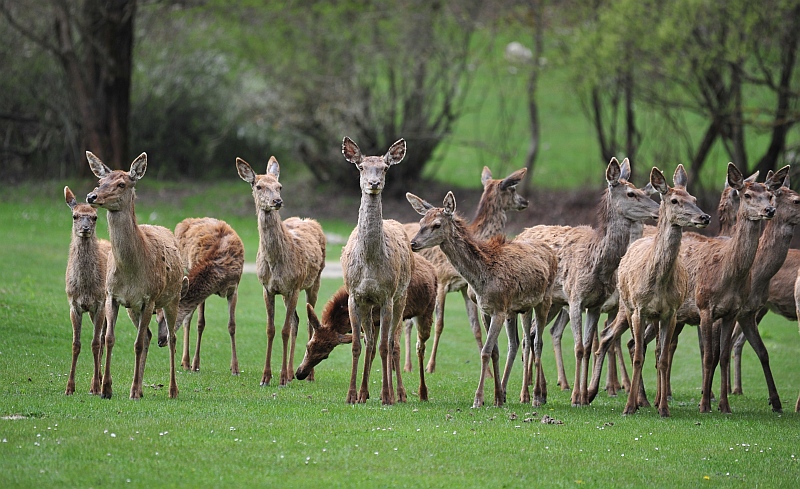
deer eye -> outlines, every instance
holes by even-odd
[[[678,200],[676,198],[672,198],[674,199],[671,199],[671,203],[674,204],[678,204]]]
[[[97,216],[92,216],[91,219],[92,221],[96,221],[97,220]]]
[[[71,216],[73,217],[73,220],[78,220],[79,217],[76,215]]]
[[[439,229],[441,226],[442,225],[438,222],[434,223],[433,223],[431,227],[433,229]]]
[[[630,199],[631,198],[635,197],[635,193],[631,191],[629,191],[628,193],[627,191],[627,195]]]
[[[752,196],[748,193],[745,193],[744,195],[745,199],[750,199],[751,197]]]
[[[120,183],[116,186],[118,186],[118,188],[123,189],[125,188],[125,183]]]
[[[261,185],[257,185],[254,187],[258,190],[261,190],[262,188],[262,186]]]

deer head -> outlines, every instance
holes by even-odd
[[[768,173],[765,183],[773,191],[776,201],[776,208],[775,219],[793,226],[800,224],[800,195],[790,189],[789,166],[787,165],[774,173],[770,170]],[[777,182],[781,182],[779,187]]]
[[[674,226],[686,227],[688,226],[702,228],[706,227],[710,222],[711,217],[700,209],[696,203],[696,198],[686,191],[687,175],[683,166],[679,164],[673,176],[674,187],[669,187],[663,174],[658,168],[653,167],[650,176],[650,184],[661,196],[659,223],[663,220]]]
[[[133,161],[129,173],[121,170],[112,170],[107,166],[95,155],[87,150],[86,154],[91,170],[99,180],[98,185],[92,192],[87,195],[87,202],[94,208],[101,207],[113,212],[130,207],[135,199],[135,185],[145,174],[147,166],[147,156],[144,152]]]
[[[448,192],[443,202],[443,208],[437,208],[415,195],[410,193],[406,194],[407,199],[416,212],[424,217],[420,221],[420,228],[418,232],[411,242],[411,247],[413,251],[418,251],[422,249],[438,245],[445,241],[452,232],[454,215],[456,208],[456,203],[455,198],[452,192]]]
[[[481,179],[484,188],[484,192],[492,196],[492,200],[498,203],[500,208],[504,211],[512,210],[517,211],[526,209],[529,205],[529,201],[517,193],[516,188],[527,173],[527,168],[523,168],[514,172],[503,179],[493,179],[492,174],[489,168],[484,166]]]
[[[302,362],[296,371],[295,376],[298,380],[303,380],[310,374],[311,370],[323,360],[326,359],[336,346],[347,343],[352,343],[352,334],[340,334],[334,325],[322,324],[317,317],[311,304],[307,304],[307,311],[309,323],[312,328],[312,335],[306,346],[306,351]]]
[[[631,171],[629,159],[625,158],[620,166],[617,159],[612,157],[606,171],[606,178],[608,185],[608,196],[609,204],[614,207],[619,214],[631,221],[638,222],[658,218],[659,205],[649,197],[648,193],[636,187],[628,181]]]
[[[266,174],[261,175],[257,175],[246,161],[237,157],[236,162],[237,170],[240,177],[251,185],[254,199],[257,209],[267,212],[278,210],[282,207],[282,203],[281,192],[282,186],[279,182],[280,167],[276,158],[272,155],[267,165]]]
[[[406,154],[406,143],[404,139],[400,139],[392,145],[384,156],[370,156],[364,157],[356,143],[349,138],[345,136],[342,145],[342,153],[347,161],[356,165],[360,173],[360,187],[363,194],[378,195],[384,189],[386,173],[390,166],[400,163]]]
[[[77,203],[75,196],[68,186],[64,186],[64,194],[66,203],[72,211],[72,218],[73,220],[72,231],[75,236],[79,238],[90,238],[94,237],[96,231],[97,213],[96,209],[86,204],[81,204]]]
[[[754,221],[773,218],[776,213],[774,191],[780,188],[788,172],[788,168],[780,175],[779,179],[774,175],[764,184],[753,182],[748,182],[733,163],[729,163],[727,170],[727,184],[738,193],[740,197],[739,209],[736,220],[745,219]]]

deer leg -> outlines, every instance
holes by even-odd
[[[293,378],[293,358],[299,319],[296,311],[296,307],[298,299],[299,291],[294,291],[288,295],[284,295],[284,302],[286,311],[286,315],[283,328],[281,329],[282,337],[283,356],[280,375],[280,386],[286,386]]]
[[[315,307],[318,297],[319,290],[321,285],[321,270],[320,274],[314,284],[311,288],[306,290],[306,302],[314,307]],[[311,325],[307,319],[307,339],[310,340],[313,335],[313,329]],[[314,369],[312,368],[306,377],[305,381],[312,382],[315,380]],[[292,359],[294,358],[292,355]],[[299,317],[298,320],[299,323]]]
[[[428,391],[425,379],[424,359],[426,346],[426,343],[430,336],[433,317],[429,314],[424,316],[415,318],[414,320],[417,332],[417,339],[416,348],[418,360],[418,365],[420,374],[419,393],[420,400],[424,401],[428,401]]]
[[[265,287],[264,292],[263,292],[267,315],[266,334],[267,342],[265,366],[263,372],[262,379],[260,383],[261,386],[265,386],[270,384],[272,376],[271,365],[271,360],[275,330],[274,317],[275,319],[275,294],[268,293]]]
[[[660,335],[660,347],[657,360],[657,365],[659,380],[658,391],[656,406],[661,417],[670,417],[668,402],[668,394],[667,389],[670,384],[669,379],[669,368],[670,348],[672,341],[672,337],[676,323],[676,315],[673,311],[667,320],[661,320]]]
[[[637,398],[642,377],[641,376],[644,358],[644,342],[643,327],[641,317],[641,311],[635,310],[629,317],[634,344],[632,383],[627,402],[622,415],[628,415],[633,414],[638,410],[639,404]]]
[[[394,353],[389,359],[389,368],[387,375],[390,380],[389,386],[392,396],[393,401],[402,402],[407,402],[407,394],[402,379],[400,364],[399,349],[399,340],[403,321],[402,317],[406,301],[405,294],[393,303],[393,318],[390,324],[389,338],[389,351]],[[397,370],[396,375],[397,386],[395,399],[395,391],[392,386],[391,377],[392,379],[391,371],[393,367]]]
[[[444,312],[445,300],[447,292],[446,285],[440,282],[437,286],[435,309],[435,319],[434,339],[430,357],[426,369],[428,373],[435,373],[436,359],[440,338],[444,325]]]
[[[701,399],[698,410],[702,413],[707,413],[711,412],[711,389],[713,378],[713,370],[715,366],[712,352],[713,348],[713,319],[710,312],[705,310],[701,310],[701,319],[699,327],[699,331],[702,347],[701,351],[702,359],[702,382]]]
[[[405,349],[404,354],[404,365],[403,370],[406,372],[410,372],[414,369],[412,368],[411,355],[411,335],[413,324],[412,319],[408,319],[403,322],[403,333]]]
[[[768,389],[769,395],[769,402],[774,412],[782,412],[782,406],[771,371],[768,352],[759,333],[755,315],[748,314],[739,318],[739,324],[744,335],[753,348],[761,363]],[[739,386],[740,391],[742,386]]]
[[[164,309],[164,314],[167,322],[168,332],[168,339],[170,354],[170,365],[169,398],[177,398],[179,393],[176,378],[176,368],[175,364],[176,352],[176,333],[175,333],[178,310],[178,301],[168,305]],[[201,331],[198,324],[198,335]],[[199,348],[199,335],[198,337],[198,350]]]
[[[532,384],[531,379],[530,360],[532,350],[530,329],[533,318],[532,310],[525,312],[522,316],[522,353],[523,375],[523,380],[520,395],[520,402],[526,404],[531,402],[529,387]]]
[[[534,308],[534,315],[536,323],[536,327],[531,326],[531,339],[533,343],[533,357],[532,361],[535,365],[536,377],[534,388],[532,406],[540,406],[546,404],[547,400],[547,384],[542,364],[543,336],[544,328],[546,324],[550,307],[550,300],[546,299]]]
[[[381,401],[383,405],[393,405],[395,401],[391,374],[392,368],[391,361],[391,357],[393,346],[393,342],[391,337],[393,332],[392,324],[394,317],[394,302],[390,302],[381,307],[380,318],[380,326],[378,346],[381,359],[382,382],[381,393]]]
[[[583,358],[581,364],[580,391],[579,398],[580,405],[584,406],[588,405],[587,395],[590,371],[592,364],[592,348],[595,337],[597,333],[597,325],[599,320],[600,312],[599,308],[587,309],[586,320],[586,327],[583,338]]]
[[[112,353],[115,341],[115,327],[118,315],[119,303],[109,296],[106,301],[106,333],[105,337],[106,353],[106,360],[101,389],[101,398],[106,399],[111,399],[113,394],[112,389],[111,363]]]
[[[191,370],[196,371],[200,371],[200,356],[201,342],[205,327],[205,301],[202,301],[198,307],[197,338],[196,346],[191,366]]]
[[[473,408],[478,408],[482,406],[484,402],[484,386],[490,358],[493,360],[495,373],[495,406],[502,406],[502,395],[500,382],[497,380],[499,377],[499,370],[497,364],[494,360],[496,354],[497,340],[501,328],[505,322],[505,316],[502,312],[488,318],[484,317],[488,325],[487,338],[481,353],[481,371],[478,388],[476,392],[473,404]]]
[[[672,400],[671,379],[671,372],[673,361],[674,355],[678,345],[679,334],[681,333],[684,328],[685,324],[676,322],[675,328],[674,328],[670,345],[669,349],[669,353],[667,369],[667,375],[666,375],[668,384],[666,387],[666,391],[668,400]]]
[[[571,398],[571,403],[573,407],[578,407],[583,405],[581,385],[581,377],[583,366],[584,354],[582,306],[573,301],[569,311],[571,327],[573,333],[574,343],[574,352],[576,364],[575,367],[575,373],[572,393]]]
[[[236,348],[235,336],[236,332],[235,311],[238,300],[238,286],[227,296],[229,315],[228,330],[231,341],[231,363],[230,368],[232,375],[239,375],[240,371],[239,372],[238,358]]]
[[[130,392],[130,399],[140,399],[143,394],[142,389],[144,370],[143,365],[145,361],[145,343],[150,341],[146,334],[149,328],[148,324],[153,312],[153,303],[145,303],[141,310],[129,309],[129,314],[137,328],[137,335],[134,343],[135,361],[134,374]]]
[[[361,353],[361,320],[359,308],[355,302],[354,298],[351,294],[348,301],[348,306],[352,332],[352,341],[351,345],[352,349],[351,377],[348,392],[346,399],[346,403],[350,404],[354,404],[358,402],[358,396],[356,388],[358,365],[359,358]]]
[[[184,319],[182,323],[183,333],[182,357],[181,364],[182,368],[186,370],[191,370],[192,368],[189,351],[191,322],[195,311],[191,311]],[[165,318],[162,312],[159,324],[159,332],[162,328],[160,327],[163,320],[165,325]],[[199,328],[199,320],[198,322],[198,330]]]
[[[364,372],[362,376],[362,383],[360,389],[359,398],[360,400],[363,394],[363,401],[359,400],[361,402],[366,402],[369,398],[369,386],[368,381],[372,368],[373,363],[377,352],[376,343],[376,335],[379,330],[379,320],[375,323],[370,323],[369,327],[371,332],[371,337],[367,330],[364,330],[365,342],[365,357]],[[369,309],[370,316],[371,318],[371,309]]]
[[[602,368],[605,357],[610,347],[629,326],[626,313],[624,309],[620,308],[611,326],[603,330],[599,340],[598,348],[595,354],[596,356],[591,382],[587,390],[587,400],[590,404],[594,400],[599,390],[599,384],[602,373]]]
[[[556,319],[550,329],[550,333],[552,338],[558,377],[557,384],[563,390],[570,390],[563,361],[563,354],[561,344],[562,336],[567,324],[570,320],[569,314],[565,308],[559,308]]]
[[[744,344],[747,340],[738,321],[732,334],[734,336],[732,350],[734,375],[733,376],[733,389],[731,393],[734,395],[743,395],[741,372],[741,357]]]
[[[93,357],[94,368],[91,383],[90,394],[97,395],[101,394],[101,375],[102,353],[103,349],[102,344],[104,340],[105,332],[105,307],[101,306],[96,309],[94,313],[90,315],[94,326],[93,337],[91,345]]]
[[[732,333],[736,319],[736,316],[728,318],[724,318],[720,321],[719,334],[719,361],[721,376],[720,375],[721,385],[721,393],[718,405],[719,410],[723,413],[731,414],[731,410],[728,397],[730,389],[730,363],[731,353]]]
[[[72,395],[75,390],[75,375],[77,360],[81,350],[81,342],[80,338],[82,326],[82,318],[83,314],[76,309],[74,305],[71,305],[70,310],[70,314],[73,332],[71,365],[67,384],[65,392],[65,395]]]
[[[623,390],[627,391],[630,389],[630,385],[631,381],[626,367],[625,360],[621,344],[621,338],[617,337],[615,341],[615,349],[618,365],[618,372],[620,372],[621,379],[620,383]]]
[[[507,355],[506,363],[504,368],[503,375],[500,385],[500,391],[502,394],[504,404],[505,401],[508,381],[510,376],[512,367],[518,351],[520,342],[518,332],[518,314],[513,313],[508,315],[505,322],[505,327],[508,340]]]

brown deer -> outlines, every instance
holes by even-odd
[[[490,358],[493,364],[495,383],[495,405],[500,406],[504,403],[508,378],[518,348],[517,329],[517,314],[523,314],[523,364],[527,366],[530,349],[530,332],[533,310],[535,310],[537,323],[541,324],[546,319],[550,305],[550,295],[557,268],[556,254],[546,245],[533,240],[508,242],[504,236],[498,235],[487,241],[480,241],[471,235],[463,218],[455,214],[456,200],[450,191],[445,198],[442,208],[436,208],[413,194],[405,194],[413,208],[424,217],[420,221],[420,230],[410,244],[414,251],[438,245],[460,274],[470,285],[475,294],[478,307],[484,316],[484,322],[488,325],[487,338],[481,353],[481,374],[472,407],[481,407],[484,402],[484,384]],[[497,362],[497,338],[504,323],[508,334],[509,346],[508,355],[503,379],[498,383],[499,372]],[[527,369],[523,369],[523,391],[530,383],[527,376]]]
[[[105,323],[106,277],[108,255],[111,249],[110,241],[96,238],[97,210],[86,204],[79,204],[69,187],[64,187],[65,200],[72,213],[72,232],[66,274],[66,292],[70,307],[70,316],[73,330],[72,359],[65,395],[72,395],[75,390],[75,374],[77,362],[81,349],[81,334],[83,314],[88,313],[94,327],[91,345],[94,362],[94,369],[90,389],[91,394],[100,394],[101,365]]]
[[[390,405],[396,402],[391,373],[396,329],[399,328],[406,300],[406,295],[413,269],[413,261],[410,246],[402,225],[396,221],[383,219],[381,193],[385,185],[386,174],[390,167],[401,162],[406,152],[406,142],[402,139],[395,142],[383,156],[363,156],[358,146],[350,138],[345,137],[342,144],[342,152],[346,160],[356,166],[360,174],[361,201],[359,209],[358,223],[342,251],[341,258],[345,286],[349,294],[348,308],[353,332],[351,377],[346,403],[365,403],[369,396],[368,382],[375,341],[373,328],[365,327],[366,353],[361,388],[356,392],[356,379],[361,347],[362,322],[372,318],[372,308],[380,309],[379,349],[381,357],[382,377],[381,402]],[[398,370],[397,400],[403,402],[407,399]]]
[[[317,318],[312,307],[308,305],[310,322],[313,333],[306,346],[305,357],[294,375],[299,379],[304,379],[313,368],[329,356],[330,352],[338,345],[352,342],[351,326],[348,306],[349,296],[346,289],[343,285],[331,298],[323,309],[321,321]],[[403,313],[403,320],[413,320],[417,327],[418,338],[416,348],[420,375],[419,398],[424,401],[428,400],[428,391],[425,379],[424,359],[425,343],[430,336],[436,296],[436,273],[433,266],[422,256],[414,254],[414,269],[408,288],[407,299]],[[380,327],[380,316],[378,308],[373,308],[372,314],[373,330],[378,332]],[[399,342],[395,342],[393,367],[398,370],[400,365],[399,350]]]
[[[798,268],[797,277],[798,277],[795,282],[794,292],[795,302],[795,315],[800,318],[800,268]],[[800,393],[795,406],[795,412],[800,412]]]
[[[322,229],[318,222],[312,219],[302,219],[294,217],[282,221],[278,212],[283,204],[281,196],[282,185],[279,181],[280,169],[278,162],[273,155],[268,162],[266,174],[256,174],[248,163],[240,158],[235,159],[239,176],[251,186],[256,209],[259,234],[259,247],[256,260],[257,275],[262,285],[267,314],[266,334],[267,338],[266,360],[261,382],[262,386],[269,385],[272,377],[271,360],[273,341],[275,334],[275,296],[279,294],[283,296],[286,314],[282,330],[283,352],[279,384],[284,387],[292,380],[295,349],[299,320],[296,309],[300,291],[305,291],[306,302],[315,306],[321,281],[321,272],[325,265],[326,239]],[[307,380],[314,380],[312,371]]]
[[[591,348],[602,306],[616,290],[616,269],[629,244],[631,228],[634,222],[657,218],[659,206],[647,193],[627,181],[630,175],[630,163],[626,158],[621,165],[613,157],[606,170],[607,189],[599,206],[598,227],[538,226],[525,229],[517,238],[539,240],[551,246],[558,256],[558,271],[553,292],[552,317],[563,308],[568,308],[569,316],[575,343],[576,372],[571,401],[573,406],[586,405]],[[558,363],[561,348],[560,340],[567,318],[562,315],[562,322],[555,322],[551,330]],[[585,327],[582,317],[584,309],[587,313]],[[568,387],[564,378],[559,384]],[[558,371],[564,370],[562,363]]]
[[[205,302],[208,297],[215,294],[227,299],[229,316],[228,329],[231,341],[231,359],[230,370],[233,375],[239,375],[239,369],[235,338],[236,329],[235,312],[238,295],[238,287],[244,267],[244,246],[238,235],[226,222],[212,218],[188,218],[178,223],[175,229],[175,236],[178,242],[182,258],[188,271],[189,289],[181,298],[178,311],[176,331],[183,325],[184,335],[182,366],[185,370],[200,371],[200,347],[205,326]],[[193,358],[190,361],[189,348],[191,323],[194,310],[198,310],[197,339]],[[159,346],[166,344],[166,325],[163,314],[159,310]]]
[[[129,172],[109,169],[96,155],[86,152],[91,170],[99,179],[98,186],[87,197],[87,201],[93,208],[105,208],[107,212],[108,228],[111,245],[106,282],[106,310],[107,332],[105,337],[107,356],[101,391],[101,398],[112,398],[111,360],[115,339],[115,327],[120,305],[126,307],[129,316],[137,328],[137,335],[134,346],[135,358],[134,375],[130,393],[132,399],[142,398],[142,381],[151,335],[149,323],[155,310],[164,309],[170,353],[170,367],[169,398],[175,398],[179,394],[175,376],[175,327],[181,292],[188,287],[176,239],[170,230],[160,226],[137,224],[134,206],[136,184],[144,176],[147,166],[147,155],[143,153],[133,161]]]
[[[480,239],[487,239],[494,235],[502,233],[507,221],[507,212],[525,210],[530,202],[516,192],[517,186],[527,172],[526,168],[515,171],[503,179],[494,179],[490,169],[484,166],[481,176],[483,191],[474,217],[467,230]],[[433,343],[429,360],[426,368],[429,373],[435,373],[436,357],[444,324],[444,312],[446,295],[450,292],[461,292],[465,305],[469,322],[479,350],[483,345],[480,321],[477,306],[467,295],[467,283],[458,273],[438,247],[424,249],[419,253],[435,265],[439,285],[436,292],[436,319]],[[419,230],[419,222],[404,224],[409,239],[416,235]],[[410,348],[406,348],[406,371],[410,371],[411,366],[410,355]]]
[[[635,344],[633,370],[627,403],[623,414],[633,414],[638,408],[637,399],[643,364],[644,330],[649,321],[657,325],[657,337],[662,348],[657,361],[658,380],[656,406],[662,418],[669,416],[666,389],[669,383],[666,377],[670,343],[675,324],[677,310],[684,301],[688,290],[688,275],[679,255],[683,227],[689,226],[703,228],[710,224],[710,216],[698,208],[695,198],[686,191],[687,175],[682,165],[678,165],[673,177],[674,187],[669,187],[662,172],[655,167],[651,170],[650,183],[661,195],[660,212],[655,236],[641,239],[631,245],[621,261],[618,270],[619,310],[616,321],[627,321],[631,327]],[[597,393],[603,358],[598,355],[588,393],[590,403]]]

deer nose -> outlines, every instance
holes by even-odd
[[[276,209],[280,209],[282,206],[282,199],[274,199],[273,201],[273,205]]]
[[[710,224],[711,216],[707,214],[703,214],[700,218],[702,223],[703,222],[706,225]]]
[[[96,193],[93,192],[93,193],[88,194],[86,199],[87,201],[87,203],[91,204],[95,202],[97,197]]]
[[[379,189],[380,187],[380,182],[378,181],[370,181],[369,184],[372,189]]]
[[[766,214],[768,218],[773,218],[775,214],[777,208],[770,206],[766,208]]]

